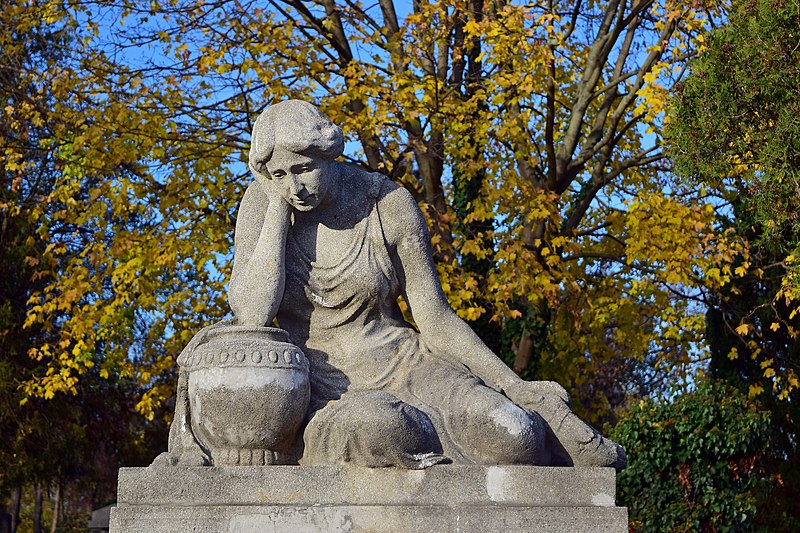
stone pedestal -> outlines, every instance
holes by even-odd
[[[111,516],[111,533],[181,533],[189,531],[206,533],[323,532],[570,532],[627,532],[627,509],[615,506],[615,471],[610,468],[575,468],[508,466],[489,467],[438,465],[424,470],[374,469],[349,466],[320,466],[125,468],[120,470],[118,503]]]

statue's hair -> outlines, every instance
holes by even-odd
[[[276,145],[291,152],[333,160],[343,153],[344,145],[342,130],[328,119],[316,106],[302,100],[287,100],[267,107],[258,117],[253,127],[249,157],[250,169],[268,175],[265,165],[271,158]]]

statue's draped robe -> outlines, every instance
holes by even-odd
[[[409,468],[422,468],[444,460],[460,463],[476,462],[475,439],[471,435],[480,434],[485,418],[470,412],[477,404],[511,410],[519,409],[498,393],[486,387],[462,365],[427,346],[420,334],[404,320],[397,302],[401,287],[385,238],[378,199],[388,182],[382,175],[351,171],[346,179],[360,180],[371,203],[371,211],[352,228],[355,237],[335,264],[319,264],[289,231],[286,252],[286,280],[284,296],[278,315],[278,323],[305,352],[311,364],[312,395],[301,463],[314,464],[351,461],[368,466],[394,465]],[[521,435],[519,445],[531,448],[530,435]],[[529,462],[535,462],[535,451],[531,449]]]

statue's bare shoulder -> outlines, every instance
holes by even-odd
[[[382,185],[380,195],[378,199],[378,208],[380,212],[384,233],[388,243],[394,250],[400,245],[408,245],[422,252],[430,250],[430,240],[428,228],[423,216],[415,200],[409,191],[403,187],[387,179]]]

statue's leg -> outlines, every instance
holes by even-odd
[[[304,432],[304,453],[300,464],[323,464],[350,463],[371,467],[396,466],[406,468],[424,468],[444,460],[439,440],[429,419],[423,412],[385,392],[346,393],[341,399],[331,402],[313,415]]]
[[[457,461],[481,464],[549,464],[549,452],[546,443],[546,428],[540,417],[519,407],[502,394],[487,387],[464,367],[455,366],[445,361],[432,360],[416,369],[409,379],[410,393],[424,405],[428,405],[440,414],[437,429],[443,432],[442,440],[457,449],[450,452]]]
[[[544,423],[537,414],[528,412],[513,403],[500,393],[479,384],[475,383],[469,386],[463,385],[457,399],[448,407],[444,417],[448,432],[460,448],[465,457],[479,464],[527,464],[548,465],[550,457],[546,440],[546,431]]]
[[[554,465],[563,466],[594,466],[624,468],[626,463],[625,451],[621,446],[605,438],[596,430],[572,412],[569,405],[569,397],[566,391],[556,383],[539,381],[529,382],[521,380],[506,387],[502,392],[516,404],[532,412],[538,413],[546,423],[548,435],[548,443],[552,451]]]

